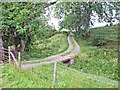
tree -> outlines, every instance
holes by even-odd
[[[0,29],[0,64],[3,60],[4,62],[4,56],[3,58],[4,54],[3,47],[2,35],[2,31]]]
[[[89,32],[89,27],[92,25],[94,25],[94,23],[91,18],[91,16],[94,16],[93,13],[97,13],[99,17],[99,21],[101,22],[105,21],[106,22],[113,23],[114,20],[117,19],[113,14],[114,11],[116,13],[118,9],[119,4],[115,2],[112,3],[108,2],[65,2],[67,3],[61,2],[56,5],[56,18],[57,16],[60,20],[62,17],[62,20],[60,24],[61,28],[66,28],[72,30],[73,30],[73,29],[81,32],[83,36],[87,37],[87,36]]]
[[[37,37],[41,29],[43,30],[43,29],[47,30],[48,29],[47,26],[47,20],[44,14],[46,13],[45,8],[48,7],[48,6],[54,4],[52,3],[41,3],[25,2],[3,2],[1,8],[2,6],[2,25],[3,37],[3,41],[4,47],[8,48],[8,45],[13,45],[14,43],[16,47],[19,45],[21,40],[24,40],[26,45],[25,45],[27,50],[29,47],[35,39],[35,37]]]

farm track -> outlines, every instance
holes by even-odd
[[[35,60],[25,61],[26,64],[23,64],[22,63],[21,68],[26,69],[38,66],[44,64],[48,64],[53,63],[57,61],[57,62],[62,61],[68,59],[73,56],[74,56],[79,53],[80,49],[80,47],[72,35],[72,39],[75,45],[75,48],[72,52],[73,46],[70,39],[70,34],[68,37],[68,42],[69,46],[67,50],[59,54],[54,55],[44,58],[45,59]],[[69,53],[70,52],[72,53]],[[30,64],[27,64],[28,63]]]

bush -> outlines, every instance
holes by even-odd
[[[104,45],[107,40],[106,41],[105,37],[98,35],[99,36],[94,36],[96,37],[92,39],[92,45],[95,46],[100,46]]]

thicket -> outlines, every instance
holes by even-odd
[[[0,19],[2,21],[2,25],[1,29],[3,34],[2,38],[4,47],[6,47],[6,48],[10,45],[15,45],[17,47],[20,43],[21,39],[22,40],[26,43],[25,44],[27,51],[29,48],[37,38],[41,38],[41,39],[45,38],[49,38],[49,37],[53,36],[54,32],[54,29],[52,32],[52,27],[48,25],[47,21],[48,19],[47,15],[46,17],[45,15],[47,7],[49,7],[50,4],[46,3],[42,3],[26,2],[3,2],[1,6],[0,5],[0,9],[2,12],[2,17]]]

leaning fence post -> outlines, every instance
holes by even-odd
[[[56,78],[57,66],[57,62],[54,63],[54,67],[53,80],[53,88],[55,88]]]
[[[9,63],[11,63],[10,51],[10,46],[8,46],[8,51],[9,59]]]

